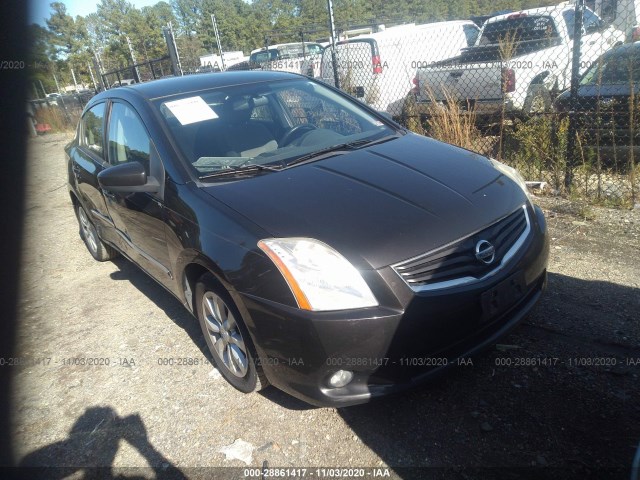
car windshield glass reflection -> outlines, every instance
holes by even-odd
[[[322,153],[348,145],[350,149],[365,147],[370,142],[376,142],[387,137],[393,138],[397,132],[364,109],[321,85],[305,80],[250,84],[188,94],[158,101],[159,108],[175,140],[189,164],[199,177],[209,177],[225,170],[229,173],[243,171],[268,172],[294,164],[300,158],[310,159],[315,152]]]
[[[634,84],[640,81],[640,55],[613,55],[601,62],[595,63],[584,75],[580,83],[582,85],[595,85]]]

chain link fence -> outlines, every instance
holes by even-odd
[[[586,5],[581,1],[512,12],[502,12],[477,18],[421,25],[373,26],[370,32],[346,38],[317,52],[280,46],[265,48],[247,64],[270,70],[291,71],[311,76],[345,91],[377,110],[384,112],[412,130],[498,159],[517,168],[544,193],[577,195],[606,205],[627,206],[639,204],[640,170],[637,159],[640,152],[640,134],[637,108],[640,73],[640,33],[635,0],[597,0]]]
[[[334,45],[327,39],[311,40],[322,33],[315,25],[309,32],[291,33],[289,40],[277,31],[245,56],[240,51],[224,65],[220,58],[204,65],[189,39],[175,38],[170,28],[163,29],[169,56],[100,74],[101,88],[177,75],[244,69],[278,70],[304,74],[339,88],[414,131],[496,158],[515,167],[543,193],[581,196],[594,202],[614,206],[639,205],[640,177],[640,137],[637,82],[640,72],[640,1],[632,0],[577,0],[556,5],[517,11],[503,11],[474,18],[424,24],[372,25],[338,29],[339,41]],[[65,121],[73,121],[69,110],[56,102],[57,114]],[[31,108],[36,112],[41,105],[35,103]],[[270,44],[272,37],[281,43]]]
[[[30,126],[30,130],[32,134],[43,134],[52,131],[62,131],[75,128],[85,105],[96,92],[92,90],[86,90],[79,93],[59,94],[50,94],[44,98],[27,101],[27,119]]]

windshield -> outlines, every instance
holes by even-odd
[[[339,148],[345,145],[362,147],[398,133],[358,105],[316,82],[300,78],[301,80],[265,82],[214,89],[156,100],[156,104],[190,168],[201,178],[225,170],[254,169],[261,165],[261,172],[295,164],[297,159],[313,157],[314,153],[325,153],[333,147]]]
[[[318,44],[305,44],[298,43],[294,44],[290,44],[282,45],[276,48],[271,48],[250,54],[250,61],[257,63],[264,63],[277,60],[295,59],[304,57],[310,55],[317,55],[322,53],[323,47]]]
[[[593,64],[585,73],[580,82],[580,85],[598,85],[635,84],[640,81],[640,51],[631,55],[627,52],[623,52],[626,54],[620,54],[610,55]]]

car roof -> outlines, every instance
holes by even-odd
[[[149,100],[164,97],[185,93],[230,86],[252,83],[307,78],[297,74],[274,71],[233,71],[231,72],[205,73],[160,79],[147,82],[118,87],[117,90],[127,92]],[[95,97],[98,101],[102,97],[113,96],[113,89],[102,93]]]
[[[472,25],[478,27],[471,20],[453,20],[451,21],[434,22],[426,24],[406,24],[389,27],[384,30],[377,32],[358,35],[348,38],[337,43],[341,44],[350,43],[367,39],[391,39],[408,35],[413,33],[420,34],[427,34],[436,32],[440,29],[458,26]]]
[[[491,17],[486,20],[485,24],[493,23],[505,20],[512,16],[516,16],[521,14],[530,15],[548,15],[557,14],[566,10],[572,10],[576,8],[568,4],[568,2],[564,2],[554,6],[542,7],[524,10],[516,11],[511,12]]]
[[[282,47],[289,46],[301,45],[303,42],[289,42],[291,43],[287,43],[270,45],[267,47],[262,47],[255,49],[251,51],[251,54],[269,50],[274,50]],[[310,41],[305,41],[304,44],[307,45],[319,45],[319,43],[318,42]]]
[[[636,42],[632,43],[626,43],[610,49],[603,54],[603,57],[608,58],[615,56],[624,56],[629,55],[633,53],[640,53],[640,42]]]

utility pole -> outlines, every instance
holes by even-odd
[[[331,35],[332,49],[332,62],[334,77],[334,83],[335,87],[339,89],[340,87],[339,77],[337,68],[338,64],[335,51],[336,43],[336,34],[332,1],[333,0],[327,0],[329,17],[329,23]]]
[[[98,91],[98,88],[90,63],[87,63],[87,64],[92,81],[94,88],[94,90]]]
[[[220,37],[216,20],[214,14],[211,14],[211,19],[214,31],[214,36],[215,34],[218,50],[221,58],[222,70],[225,71],[226,67],[222,50],[221,45]]]
[[[100,81],[100,91],[102,91],[106,90],[106,86],[104,81],[102,64],[99,55],[97,51],[94,51],[93,61],[95,69]]]
[[[57,91],[61,96],[62,94],[59,85],[59,83],[55,74],[53,74],[53,76],[56,86]]]
[[[72,67],[71,69],[72,77],[73,79],[76,93],[79,93],[79,91],[76,78],[75,73]]]
[[[570,191],[573,180],[573,169],[576,163],[576,152],[577,116],[576,111],[578,104],[578,92],[580,77],[580,64],[583,18],[583,14],[585,6],[584,0],[577,0],[575,4],[575,20],[574,25],[571,78],[569,121],[566,155],[565,179],[564,184],[566,189]]]
[[[140,78],[136,60],[133,48],[130,39],[128,35],[125,35],[125,36],[130,54],[133,65],[133,72],[134,78],[137,83],[140,83]]]
[[[180,59],[179,54],[175,40],[175,37],[173,29],[172,22],[169,22],[169,30],[171,35],[171,39],[175,53],[176,59],[180,77],[184,75]]]

